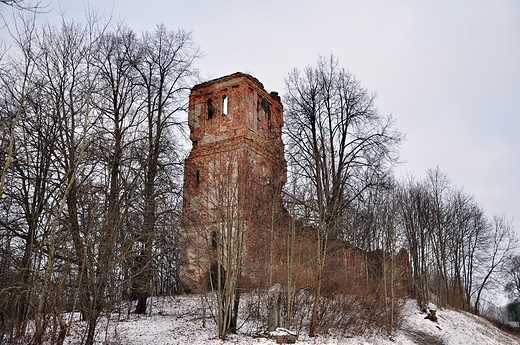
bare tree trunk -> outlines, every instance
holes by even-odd
[[[294,292],[295,288],[293,279],[294,269],[294,260],[296,239],[295,208],[294,209],[295,201],[292,202],[291,213],[290,232],[289,237],[287,240],[287,255],[286,259],[287,263],[287,280],[286,295],[287,305],[286,316],[286,320],[285,324],[287,329],[291,329],[292,314],[293,310],[294,296]],[[294,181],[293,188],[293,195],[297,194],[296,193],[296,187],[295,185],[296,181]]]
[[[325,268],[326,258],[328,254],[328,231],[323,234],[319,231],[318,240],[318,255],[317,272],[316,291],[314,296],[313,307],[311,317],[311,323],[309,329],[309,337],[314,337],[315,335],[317,323],[321,297],[323,280],[323,273]]]
[[[313,307],[311,317],[311,323],[309,327],[309,337],[314,337],[315,335],[316,330],[319,307],[321,296],[321,288],[322,282],[321,278],[318,278],[316,290],[314,297]]]
[[[136,308],[136,314],[145,314],[147,307],[147,300],[150,294],[150,285],[152,276],[151,272],[152,258],[152,238],[154,233],[155,215],[155,200],[154,189],[155,177],[150,177],[150,179],[145,182],[145,187],[144,222],[144,226],[142,234],[140,234],[140,241],[143,245],[140,255],[141,257],[141,266],[137,274],[138,290],[138,300]]]
[[[59,223],[70,192],[74,184],[78,168],[82,160],[85,150],[87,138],[87,131],[89,112],[89,108],[86,109],[83,127],[83,134],[81,140],[81,147],[76,161],[73,162],[74,164],[70,173],[66,175],[67,179],[66,181],[67,185],[60,202],[56,214],[52,215],[54,218],[51,225],[47,263],[44,279],[43,288],[39,295],[38,307],[36,311],[35,322],[36,328],[34,341],[37,345],[42,344],[44,331],[43,314],[45,301],[52,295],[51,289],[52,277],[54,271],[56,239],[56,235]],[[91,90],[88,90],[88,94],[90,95]]]

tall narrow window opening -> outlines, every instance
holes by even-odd
[[[212,248],[217,249],[218,244],[217,233],[216,231],[212,231],[211,236],[211,238]]]
[[[262,112],[261,99],[262,99],[258,94],[257,98],[256,111],[256,117],[257,121],[260,121],[262,117]]]
[[[207,102],[207,107],[208,119],[212,119],[214,114],[213,104],[212,103],[212,99],[208,99]]]
[[[222,113],[223,115],[227,115],[228,111],[228,99],[227,95],[224,95],[222,101]]]
[[[270,106],[269,102],[266,98],[262,98],[261,105],[262,103],[262,109],[263,109],[265,113],[270,113]]]

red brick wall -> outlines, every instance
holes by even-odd
[[[267,93],[260,82],[251,76],[240,73],[235,74],[197,85],[192,90],[189,101],[189,120],[190,136],[193,146],[189,156],[185,162],[185,185],[183,211],[183,226],[185,243],[183,273],[184,279],[202,282],[212,259],[211,223],[215,222],[215,215],[229,209],[224,202],[217,201],[216,194],[222,199],[224,189],[236,189],[235,209],[239,208],[240,217],[244,219],[246,251],[245,256],[245,265],[265,261],[265,256],[270,250],[266,244],[265,239],[274,227],[278,228],[287,222],[287,215],[282,205],[281,190],[287,178],[286,166],[281,131],[283,124],[283,109],[278,93]],[[224,112],[224,99],[227,99],[227,113]],[[261,270],[261,265],[252,265],[256,267]]]

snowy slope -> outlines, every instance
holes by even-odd
[[[154,299],[150,316],[139,316],[131,314],[113,315],[110,321],[105,320],[100,324],[97,339],[99,344],[122,345],[173,345],[182,344],[205,345],[228,344],[246,345],[276,344],[273,340],[258,338],[254,339],[250,336],[259,325],[253,323],[245,324],[239,335],[231,335],[226,343],[219,340],[214,322],[208,317],[204,318],[202,311],[200,297],[183,296],[179,297]],[[486,320],[468,313],[451,310],[437,310],[438,324],[426,319],[416,307],[414,301],[409,300],[405,304],[401,329],[396,330],[392,340],[388,336],[350,337],[319,336],[312,339],[303,334],[298,337],[297,344],[305,345],[312,344],[335,345],[342,344],[349,345],[396,344],[409,345],[413,344],[436,345],[440,344],[453,345],[457,344],[478,345],[520,344],[520,340],[499,330]],[[78,321],[71,327],[76,331],[66,338],[66,344],[80,344],[83,325]]]
[[[460,344],[477,344],[481,345],[486,344],[492,345],[497,344],[520,344],[520,339],[501,331],[485,319],[466,312],[456,311],[447,309],[441,310],[437,310],[438,324],[424,319],[424,315],[419,312],[415,306],[414,301],[408,301],[405,309],[406,317],[395,343],[407,344],[405,339],[412,340],[415,338],[421,339],[421,335],[431,340],[426,344],[447,344],[451,345]],[[415,340],[420,344],[422,342]]]

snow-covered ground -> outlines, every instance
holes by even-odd
[[[120,315],[113,315],[111,320],[101,320],[97,336],[98,344],[117,345],[217,345],[226,344],[249,345],[275,344],[274,340],[262,338],[254,338],[250,335],[262,326],[257,322],[245,322],[238,335],[230,335],[226,342],[218,339],[215,325],[211,318],[203,313],[201,296],[176,296],[174,297],[152,299],[152,310],[148,316],[140,316],[122,311]],[[468,313],[446,309],[437,311],[438,323],[425,319],[425,314],[421,314],[414,301],[410,300],[404,304],[401,328],[395,331],[392,339],[385,335],[375,335],[360,337],[349,337],[319,336],[311,339],[305,334],[300,334],[296,343],[301,345],[314,344],[332,345],[343,344],[347,345],[396,344],[450,345],[455,344],[479,345],[520,344],[520,339],[503,332],[484,319]],[[71,345],[81,343],[81,334],[85,334],[81,322],[75,322],[72,327],[70,334],[64,343]]]

